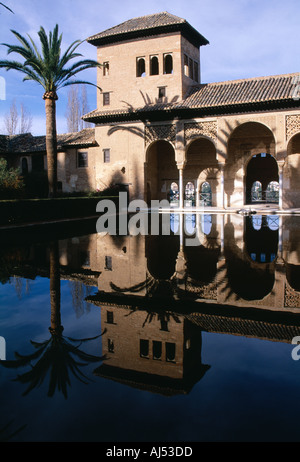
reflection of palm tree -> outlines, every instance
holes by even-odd
[[[11,427],[13,423],[13,421],[11,421],[7,423],[7,424],[0,428],[0,442],[7,442],[10,440],[22,431],[23,431],[26,426],[27,425],[24,425],[15,430],[14,431]]]
[[[4,367],[11,368],[17,368],[31,365],[31,369],[16,378],[16,380],[24,384],[28,383],[29,385],[24,394],[25,395],[43,382],[47,374],[50,373],[48,396],[53,396],[57,387],[67,399],[67,386],[70,385],[70,372],[83,383],[87,383],[88,379],[81,371],[80,367],[96,362],[102,361],[103,357],[93,355],[86,353],[79,349],[82,343],[99,338],[102,334],[92,338],[83,339],[79,340],[68,337],[62,336],[63,328],[61,324],[60,301],[60,279],[58,253],[58,242],[52,242],[50,246],[50,289],[51,311],[51,324],[49,328],[51,335],[50,339],[40,342],[30,341],[36,350],[31,354],[24,356],[16,352],[15,355],[16,359],[11,361],[2,361],[0,362]],[[33,360],[37,362],[32,366]]]

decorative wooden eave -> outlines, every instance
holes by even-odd
[[[88,42],[97,47],[113,43],[126,41],[176,32],[180,32],[187,40],[195,46],[198,47],[209,44],[208,40],[189,24],[186,20],[166,12],[162,12],[131,19],[113,27],[87,38],[87,42]]]

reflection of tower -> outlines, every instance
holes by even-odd
[[[201,363],[201,349],[202,345],[201,330],[183,317],[169,312],[153,313],[141,310],[131,311],[126,308],[116,307],[104,307],[101,301],[101,316],[102,330],[106,329],[105,333],[102,338],[103,346],[103,352],[106,356],[104,363],[94,371],[96,375],[114,380],[142,389],[168,395],[180,393],[188,393],[192,388],[203,376],[209,367]]]

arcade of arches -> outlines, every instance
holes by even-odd
[[[146,195],[148,204],[153,200],[161,200],[166,199],[173,205],[181,208],[190,206],[201,207],[209,206],[222,208],[239,207],[249,204],[276,204],[282,209],[284,199],[288,207],[295,207],[300,204],[300,185],[299,178],[300,156],[300,133],[296,134],[289,140],[285,154],[277,147],[274,133],[267,126],[259,122],[246,122],[240,124],[221,140],[207,136],[197,136],[190,140],[185,140],[180,151],[177,147],[176,142],[161,139],[155,140],[147,147],[146,157],[145,182],[147,189]],[[221,143],[226,147],[222,151],[219,147]]]

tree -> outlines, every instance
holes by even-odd
[[[72,86],[69,91],[68,94],[68,102],[66,115],[68,132],[72,132],[71,133],[80,131],[79,130],[80,116],[80,109],[78,93],[78,87],[76,86]]]
[[[69,85],[80,84],[96,85],[86,81],[73,79],[79,73],[87,69],[94,68],[102,65],[98,62],[90,59],[81,59],[74,63],[70,63],[74,58],[83,57],[76,50],[83,41],[77,40],[72,43],[62,55],[61,48],[62,34],[59,36],[58,25],[55,25],[53,32],[49,31],[49,38],[42,26],[38,33],[40,41],[41,51],[39,51],[32,38],[28,35],[29,40],[14,30],[11,31],[21,44],[17,45],[4,44],[7,48],[7,54],[15,53],[22,57],[26,61],[22,62],[10,60],[0,60],[0,67],[9,70],[16,70],[25,75],[24,80],[31,80],[42,86],[44,91],[43,98],[45,102],[46,124],[46,145],[48,172],[49,193],[50,197],[55,197],[57,188],[57,141],[56,118],[56,102],[58,99],[58,90]]]
[[[89,126],[88,122],[83,121],[82,116],[88,112],[88,107],[86,87],[85,85],[81,85],[81,93],[77,86],[72,86],[68,93],[68,101],[66,115],[68,131],[71,132],[77,132]]]
[[[6,132],[8,135],[12,135],[26,133],[30,132],[32,124],[32,116],[22,102],[20,105],[20,114],[15,101],[13,101],[11,105],[9,110],[4,117],[4,123]]]
[[[17,107],[15,101],[13,101],[10,107],[9,112],[5,115],[4,120],[6,131],[8,135],[14,135],[17,133],[18,119],[19,121]]]
[[[25,133],[29,133],[31,129],[32,125],[32,117],[31,115],[25,106],[24,106],[22,102],[20,105],[20,118],[19,133],[21,134]]]

